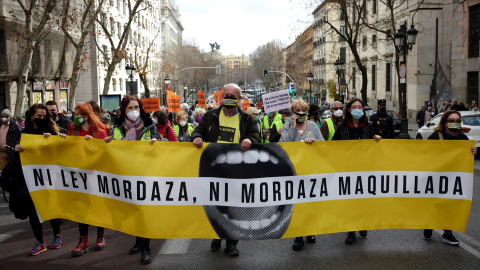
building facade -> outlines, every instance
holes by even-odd
[[[101,96],[123,96],[127,94],[134,94],[145,98],[145,87],[137,73],[141,72],[144,76],[150,92],[150,97],[160,96],[159,88],[164,84],[162,79],[157,78],[161,68],[162,54],[165,50],[182,45],[182,37],[183,27],[179,21],[180,15],[174,1],[165,0],[161,1],[150,0],[144,3],[140,8],[128,31],[128,38],[125,56],[116,67],[110,82],[108,92],[104,91],[104,85],[107,74],[106,70],[113,54],[110,41],[105,36],[99,35],[96,40],[91,37],[91,43],[89,57],[95,60],[90,69],[81,76],[77,92],[77,102],[85,102],[91,100],[98,101],[103,106]],[[107,27],[112,31],[112,40],[116,45],[125,30],[124,27],[128,20],[128,8],[125,0],[112,0],[104,7],[103,15],[106,19]],[[130,77],[126,67],[136,67],[136,74]],[[96,30],[101,29],[97,23]]]
[[[24,105],[21,114],[24,114],[28,107],[36,103],[44,103],[50,100],[54,100],[58,103],[60,108],[66,109],[68,102],[69,80],[71,76],[75,51],[72,45],[65,41],[65,37],[61,31],[57,31],[58,27],[55,23],[55,20],[51,20],[52,30],[40,44],[35,49],[33,54],[31,66],[28,77],[26,93],[24,99]],[[25,16],[23,11],[17,1],[11,0],[0,0],[0,110],[7,108],[11,109],[12,113],[16,103],[18,75],[21,63],[22,49],[19,43],[24,42],[21,38],[17,41],[18,31],[22,31],[25,26]],[[41,8],[36,10],[41,13]],[[35,28],[35,17],[33,25]]]

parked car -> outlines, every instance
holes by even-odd
[[[476,147],[480,147],[480,112],[470,111],[459,111],[462,118],[462,124],[461,122],[462,131],[470,140],[474,140],[476,144]],[[425,125],[418,130],[416,135],[416,139],[426,139],[434,132],[434,128],[436,128],[440,121],[442,113],[440,113],[433,118]]]

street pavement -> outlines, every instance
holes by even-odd
[[[61,249],[47,251],[31,258],[27,254],[35,241],[28,222],[15,219],[8,209],[8,205],[0,197],[0,270],[7,269],[119,269],[290,269],[480,269],[480,185],[474,185],[472,206],[466,234],[454,232],[455,236],[462,242],[459,247],[450,246],[441,242],[441,230],[435,230],[431,239],[424,239],[422,230],[381,230],[369,231],[366,239],[358,236],[354,245],[344,245],[345,233],[317,235],[317,244],[306,244],[303,250],[294,252],[291,248],[294,239],[286,239],[244,242],[239,243],[240,256],[235,258],[228,257],[223,253],[224,241],[220,252],[210,252],[210,239],[182,239],[152,240],[151,246],[152,264],[143,266],[140,263],[140,254],[129,255],[128,250],[134,243],[136,237],[107,229],[105,234],[107,246],[103,251],[93,251],[97,228],[90,226],[89,231],[91,252],[77,258],[71,258],[71,252],[78,242],[78,227],[76,223],[66,220],[61,227],[64,243]],[[48,221],[44,225],[44,238],[48,245],[52,243],[53,234]],[[480,180],[480,161],[475,161],[474,182]]]

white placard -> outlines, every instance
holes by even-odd
[[[281,90],[283,91],[279,91],[267,94],[262,95],[263,105],[266,113],[272,112],[273,111],[277,111],[282,109],[286,109],[290,108],[290,100],[289,91],[287,90]]]
[[[405,78],[400,78],[400,82],[401,84],[405,84],[406,80]]]

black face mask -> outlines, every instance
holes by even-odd
[[[236,107],[238,103],[238,101],[236,97],[232,96],[225,96],[224,98],[223,96],[222,102],[223,106],[230,108]]]
[[[296,120],[297,123],[302,123],[306,121],[307,120],[306,117],[306,113],[294,113],[299,117]]]
[[[378,111],[380,113],[385,113],[386,112],[386,108],[379,108]]]
[[[41,128],[45,127],[47,123],[46,119],[38,118],[34,118],[34,121],[33,121],[35,125],[39,128]]]
[[[52,111],[51,116],[54,121],[55,121],[57,117],[57,113],[53,113]]]

